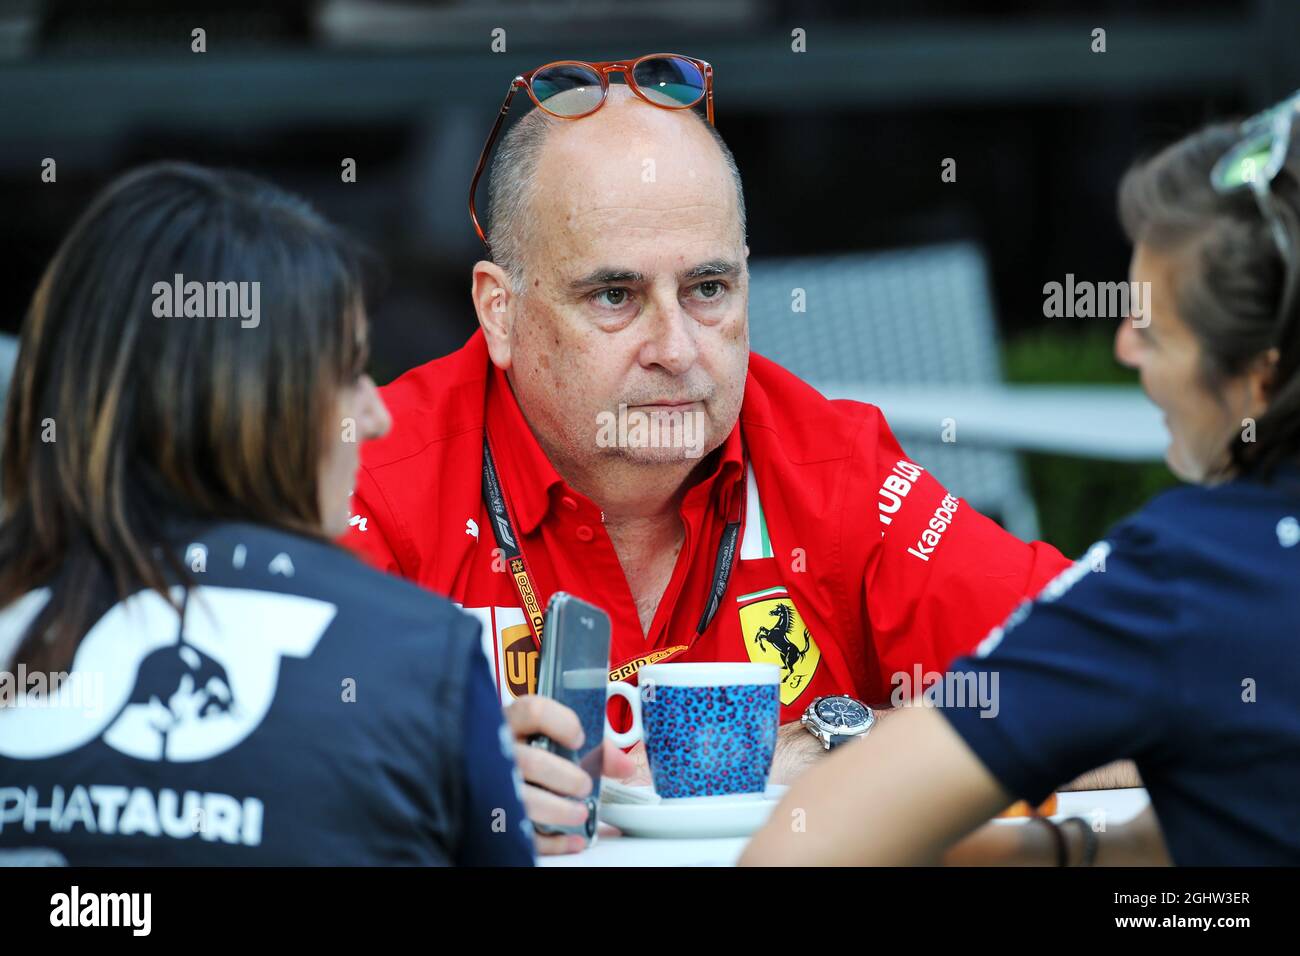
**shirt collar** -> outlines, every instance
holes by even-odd
[[[520,534],[532,534],[550,509],[550,488],[563,484],[562,478],[548,459],[523,415],[506,374],[493,364],[489,375],[486,420],[494,461],[497,466],[513,519],[520,524]]]
[[[520,408],[506,374],[492,364],[487,387],[486,422],[493,454],[514,520],[518,522],[520,534],[531,535],[548,514],[553,502],[552,489],[568,487],[542,449]],[[714,504],[729,517],[736,503],[736,495],[743,494],[744,449],[739,419],[720,448],[711,455],[713,462],[707,473],[687,491],[684,505]]]
[[[690,503],[700,499],[710,501],[730,520],[736,506],[738,495],[744,494],[744,445],[739,418],[722,444],[712,455],[716,462],[695,485],[687,491],[686,502]]]

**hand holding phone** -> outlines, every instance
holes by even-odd
[[[552,699],[568,708],[577,716],[583,732],[583,741],[577,748],[570,748],[548,737],[538,736],[529,742],[533,745],[575,763],[592,778],[592,791],[585,799],[587,811],[585,823],[575,826],[551,826],[534,822],[539,832],[544,834],[575,833],[583,835],[589,843],[594,839],[603,763],[611,626],[608,614],[598,607],[564,592],[555,592],[546,611],[539,666],[538,694]]]
[[[555,826],[575,826],[588,820],[588,809],[585,799],[593,790],[594,780],[576,764],[528,743],[540,734],[578,747],[581,734],[578,718],[573,711],[551,699],[532,694],[518,698],[505,709],[506,721],[515,743],[515,759],[524,781],[523,800],[525,811],[535,827],[537,851],[543,855],[578,852],[588,846],[584,827],[581,838],[565,832],[551,833]],[[606,740],[604,746],[603,773],[615,779],[631,778],[639,771],[634,759]]]

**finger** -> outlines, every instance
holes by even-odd
[[[630,786],[642,786],[649,785],[651,781],[651,775],[646,748],[643,743],[639,743],[625,755],[630,759],[634,766],[633,771],[623,779],[624,783]]]
[[[578,853],[585,849],[586,843],[583,837],[571,834],[549,835],[535,834],[535,846],[539,855],[560,855]]]
[[[526,695],[515,700],[505,711],[507,721],[513,735],[518,738],[541,734],[570,749],[578,749],[582,744],[584,736],[580,721],[571,709],[551,699],[534,695]]]
[[[525,785],[523,796],[524,809],[531,821],[536,824],[555,826],[580,826],[586,823],[588,815],[587,808],[585,803],[564,798],[537,787]]]
[[[594,787],[590,776],[573,762],[529,744],[516,743],[515,748],[515,761],[526,782],[561,795],[581,798],[589,795]]]
[[[635,757],[630,753],[626,753],[607,739],[604,743],[603,764],[603,775],[622,780],[634,774],[638,768],[638,763]],[[636,747],[642,747],[639,743]]]

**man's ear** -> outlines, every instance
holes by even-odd
[[[508,276],[500,266],[487,260],[480,260],[475,264],[472,274],[472,298],[480,325],[484,333],[491,360],[495,366],[507,371],[511,365],[511,336],[516,304],[513,297]]]

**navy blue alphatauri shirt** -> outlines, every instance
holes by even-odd
[[[1163,494],[1118,526],[1082,560],[1047,586],[1034,602],[1024,604],[970,656],[953,664],[953,673],[995,688],[995,707],[945,706],[945,717],[1006,790],[1035,804],[1061,783],[1115,759],[1133,758],[1146,786],[1173,862],[1184,865],[1300,864],[1300,471],[1290,466],[1270,484],[1240,479],[1213,488],[1185,487]]]
[[[363,565],[340,547],[251,524],[222,524],[187,536],[176,546],[192,576],[183,619],[159,593],[145,590],[109,607],[81,640],[69,670],[61,675],[30,674],[13,662],[19,639],[49,600],[49,590],[34,591],[0,611],[0,863],[220,865],[411,864],[531,865],[532,831],[520,804],[512,750],[487,670],[477,622],[442,598]]]

